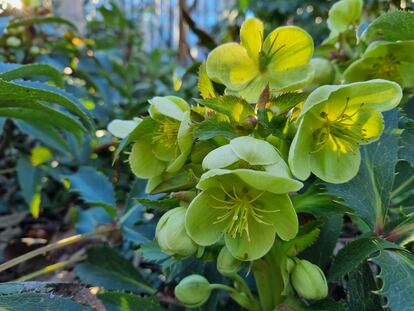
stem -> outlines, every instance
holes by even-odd
[[[3,174],[13,173],[17,170],[16,169],[14,166],[13,168],[9,168],[0,170],[0,175]]]
[[[213,289],[222,289],[229,292],[233,294],[238,294],[239,292],[234,288],[230,286],[223,284],[213,283],[215,284],[210,284],[210,288]]]
[[[85,260],[87,256],[82,256],[78,258],[75,258],[63,261],[47,266],[39,270],[23,276],[17,279],[17,281],[27,281],[45,274],[52,272],[64,267],[69,266],[75,263]]]
[[[6,262],[0,265],[0,272],[1,272],[19,264],[37,256],[44,254],[50,251],[58,249],[78,242],[89,238],[93,236],[105,234],[116,230],[115,226],[109,225],[111,226],[107,226],[101,227],[92,232],[87,233],[83,234],[80,234],[66,238],[56,242],[37,249],[29,252]]]

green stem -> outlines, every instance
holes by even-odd
[[[116,230],[116,227],[115,228],[113,225],[100,227],[94,231],[89,233],[81,234],[69,237],[56,242],[34,250],[6,262],[0,265],[0,272],[1,272],[19,264],[35,257],[39,255],[42,255],[50,251],[58,249],[78,242],[84,240],[93,236],[105,234]]]
[[[213,289],[221,289],[230,292],[232,294],[238,294],[239,292],[234,288],[230,286],[224,284],[214,283],[215,284],[210,284],[210,288]]]

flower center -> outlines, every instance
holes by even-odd
[[[315,153],[321,150],[330,139],[334,144],[335,150],[345,153],[350,151],[355,153],[358,149],[360,143],[367,140],[366,135],[366,129],[361,129],[361,125],[357,123],[359,113],[364,104],[363,103],[354,111],[349,112],[348,106],[349,102],[349,97],[343,109],[340,114],[333,118],[325,111],[320,112],[319,116],[323,121],[323,126],[317,129],[313,133],[314,147],[311,153]]]
[[[154,132],[153,138],[152,139],[153,143],[159,143],[167,147],[168,148],[173,147],[176,143],[177,145],[177,137],[180,124],[179,122],[167,119],[161,121]]]
[[[262,43],[262,47],[260,52],[259,53],[259,69],[261,72],[265,72],[267,68],[267,67],[272,61],[272,60],[275,56],[285,45],[282,45],[273,51],[272,52],[275,43],[278,37],[278,33],[276,35],[271,43],[271,45],[268,51],[264,51],[263,48],[263,40]]]
[[[388,54],[383,57],[379,57],[377,58],[378,62],[374,63],[372,71],[375,76],[379,77],[393,80],[400,79],[400,75],[399,70],[400,63],[394,55]]]
[[[267,210],[259,208],[257,200],[266,192],[261,192],[252,196],[246,188],[236,189],[235,185],[233,188],[232,193],[227,192],[221,184],[220,186],[225,195],[225,199],[220,199],[214,196],[210,196],[221,205],[212,207],[224,211],[223,215],[217,217],[214,224],[220,223],[226,221],[227,225],[224,231],[232,237],[232,238],[241,237],[245,231],[249,242],[250,241],[249,222],[254,221],[258,223],[271,226],[273,224],[264,221],[264,214],[277,212],[280,210]]]

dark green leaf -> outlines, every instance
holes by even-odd
[[[363,238],[352,241],[348,244],[338,252],[336,256],[330,269],[330,273],[328,279],[332,282],[337,282],[344,276],[349,273],[353,271],[363,262],[377,252],[386,249],[398,249],[399,246],[390,242],[383,240],[379,238]]]
[[[131,294],[115,292],[106,292],[97,296],[104,302],[107,311],[130,311],[134,310],[145,311],[162,311],[164,310],[156,300],[154,297],[144,297]]]
[[[401,143],[401,148],[399,152],[399,158],[407,161],[412,165],[410,166],[414,166],[414,128],[408,128],[410,129],[405,129],[401,136],[401,140],[400,145]]]
[[[363,262],[358,268],[349,274],[346,289],[347,287],[347,295],[348,311],[365,311],[382,310],[381,297],[373,292],[378,289],[371,270],[367,262]]]
[[[348,182],[343,184],[327,184],[328,192],[343,198],[344,204],[354,209],[356,215],[363,219],[370,228],[374,230],[377,220],[382,221],[388,208],[390,198],[390,194],[392,190],[395,176],[395,167],[398,161],[398,154],[399,136],[395,133],[398,123],[398,115],[396,110],[384,113],[385,123],[386,127],[380,139],[377,141],[361,148],[361,165],[357,176],[352,179]]]
[[[0,78],[6,81],[9,81],[19,79],[36,77],[43,76],[48,77],[52,81],[59,87],[63,87],[63,76],[61,72],[55,68],[49,65],[45,64],[29,64],[25,65],[9,64],[0,64]]]
[[[162,211],[166,211],[173,208],[178,207],[180,203],[180,200],[174,197],[170,198],[169,198],[154,200],[146,198],[137,198],[136,200],[144,206],[148,208],[151,208]]]
[[[279,96],[270,98],[269,102],[269,106],[268,108],[274,113],[279,115],[285,113],[289,110],[305,100],[309,94],[307,93],[288,92],[280,95]]]
[[[238,135],[229,122],[223,121],[219,121],[213,117],[212,119],[208,119],[200,123],[195,129],[194,133],[195,137],[201,140],[207,140],[218,136],[222,136],[230,139],[238,137]]]
[[[71,175],[67,175],[66,178],[68,178],[70,182],[70,189],[79,193],[84,201],[91,204],[96,205],[108,206],[114,208],[116,202],[115,201],[113,186],[112,184],[105,175],[99,172],[95,168],[89,167],[81,167],[77,173]],[[113,213],[116,213],[115,209],[113,209]]]
[[[151,286],[146,283],[141,274],[130,262],[130,261],[121,256],[115,249],[101,246],[90,248],[87,253],[87,261],[76,266],[75,271],[77,275],[83,283],[99,286],[109,290],[113,290],[154,293],[155,291]]]
[[[393,251],[383,251],[376,257],[371,260],[380,267],[381,271],[379,276],[382,280],[382,287],[379,293],[387,298],[387,303],[392,311],[409,311],[413,310],[414,302],[414,297],[413,293],[414,289],[414,255],[407,252]]]

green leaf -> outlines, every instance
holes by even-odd
[[[46,24],[55,23],[64,25],[68,26],[74,30],[77,30],[77,27],[71,22],[70,21],[60,17],[52,16],[48,16],[46,17],[38,17],[22,18],[13,20],[8,24],[7,28],[13,28],[23,26],[28,26],[36,24]]]
[[[279,95],[280,96],[270,98],[269,103],[269,109],[273,112],[279,115],[285,113],[297,105],[305,100],[309,94],[309,93],[286,92]]]
[[[327,267],[331,260],[333,256],[333,252],[337,244],[337,241],[342,229],[343,217],[342,215],[332,215],[334,216],[327,217],[324,223],[320,228],[320,232],[317,240],[308,248],[301,253],[301,258],[306,259],[319,266],[323,270]]]
[[[229,95],[225,95],[227,96],[222,96],[200,100],[197,100],[198,103],[225,115],[229,117],[232,122],[242,123],[247,117],[255,115],[254,108],[246,101],[240,97]]]
[[[239,136],[233,128],[229,122],[224,121],[220,121],[215,118],[211,118],[206,120],[202,122],[195,128],[194,133],[195,137],[201,140],[207,140],[218,136],[222,136],[231,139],[235,138]]]
[[[130,261],[121,256],[115,249],[103,246],[99,246],[88,249],[87,254],[87,261],[84,263],[78,264],[75,268],[76,275],[80,278],[83,283],[99,286],[109,290],[115,290],[137,292],[144,292],[153,294],[155,291],[143,278],[140,272],[132,265]]]
[[[198,75],[198,87],[200,94],[203,99],[207,99],[209,98],[216,97],[215,91],[212,82],[208,76],[206,70],[206,65],[204,61],[200,66],[199,68]]]
[[[130,311],[134,310],[147,311],[163,311],[166,309],[163,309],[154,297],[144,297],[131,294],[115,292],[105,292],[107,293],[98,294],[98,297],[103,301],[107,311]]]
[[[22,191],[22,195],[29,207],[31,214],[36,218],[38,217],[40,212],[41,194],[42,181],[43,173],[40,168],[33,166],[28,158],[22,156],[17,163],[17,174],[19,182],[20,187]]]
[[[401,139],[400,143],[401,147],[399,151],[399,158],[407,161],[412,165],[410,166],[414,166],[414,128],[409,128],[404,130],[401,136]]]
[[[0,64],[0,79],[8,81],[19,79],[36,77],[43,76],[48,77],[52,81],[59,87],[63,87],[64,83],[63,76],[61,72],[55,68],[49,65],[45,64],[29,64],[25,65],[11,64]]]
[[[381,15],[371,23],[362,35],[362,40],[369,42],[376,40],[397,41],[414,40],[414,35],[413,31],[414,27],[414,13],[409,11],[393,11]]]
[[[137,198],[136,201],[137,201],[147,208],[152,208],[161,211],[166,211],[173,208],[178,207],[180,204],[180,200],[174,197],[170,198],[168,198],[156,200],[154,200],[146,198]]]
[[[79,142],[83,138],[82,134],[85,130],[81,123],[69,115],[49,107],[49,106],[29,100],[25,100],[21,99],[20,101],[6,102],[2,102],[0,99],[0,116],[20,119],[28,121],[40,122],[52,125],[59,128],[62,128],[72,133],[77,137]]]
[[[58,130],[49,124],[44,123],[37,121],[32,121],[14,120],[15,125],[19,128],[20,131],[37,139],[45,144],[51,148],[63,154],[67,155],[73,154],[73,151],[65,138],[61,134]]]
[[[106,207],[111,207],[112,213],[113,218],[116,214],[115,205],[115,198],[113,186],[112,184],[106,176],[98,171],[94,168],[90,167],[81,167],[77,173],[71,175],[67,175],[66,178],[68,178],[70,182],[70,189],[79,193],[84,201],[93,205],[100,205]]]
[[[348,311],[361,311],[382,310],[381,297],[373,292],[378,289],[375,281],[373,277],[372,272],[367,262],[364,262],[355,270],[349,274],[346,288],[347,290],[347,297]]]
[[[76,98],[62,90],[43,83],[31,81],[22,81],[8,82],[0,79],[0,92],[2,96],[0,99],[1,102],[30,101],[43,101],[52,104],[57,104],[67,109],[80,117],[84,124],[92,128],[92,123],[86,113],[81,110],[82,105],[78,101]]]
[[[339,251],[334,260],[330,269],[328,280],[332,282],[337,282],[344,276],[349,273],[353,271],[363,262],[369,258],[375,253],[382,250],[387,249],[397,249],[401,248],[397,245],[379,238],[362,238],[353,241],[348,244],[343,248]]]
[[[382,280],[382,287],[379,292],[381,294],[386,297],[388,306],[394,311],[411,311],[414,305],[414,298],[413,294],[414,288],[414,255],[408,252],[392,251],[383,251],[376,257],[371,260],[381,268],[379,276]]]
[[[75,311],[80,311],[93,310],[90,308],[82,305],[71,300],[67,298],[56,296],[50,294],[34,293],[18,293],[20,294],[0,295],[0,310],[5,311],[25,311],[29,310],[34,311],[56,310]]]
[[[386,127],[383,134],[379,140],[361,148],[361,154],[362,162],[357,176],[352,179],[348,182],[343,184],[327,184],[328,192],[343,198],[345,205],[352,208],[359,217],[373,230],[378,221],[380,224],[387,211],[390,199],[390,192],[392,192],[395,175],[395,167],[398,161],[398,153],[399,137],[394,131],[398,125],[398,114],[396,110],[384,113],[385,125]]]

